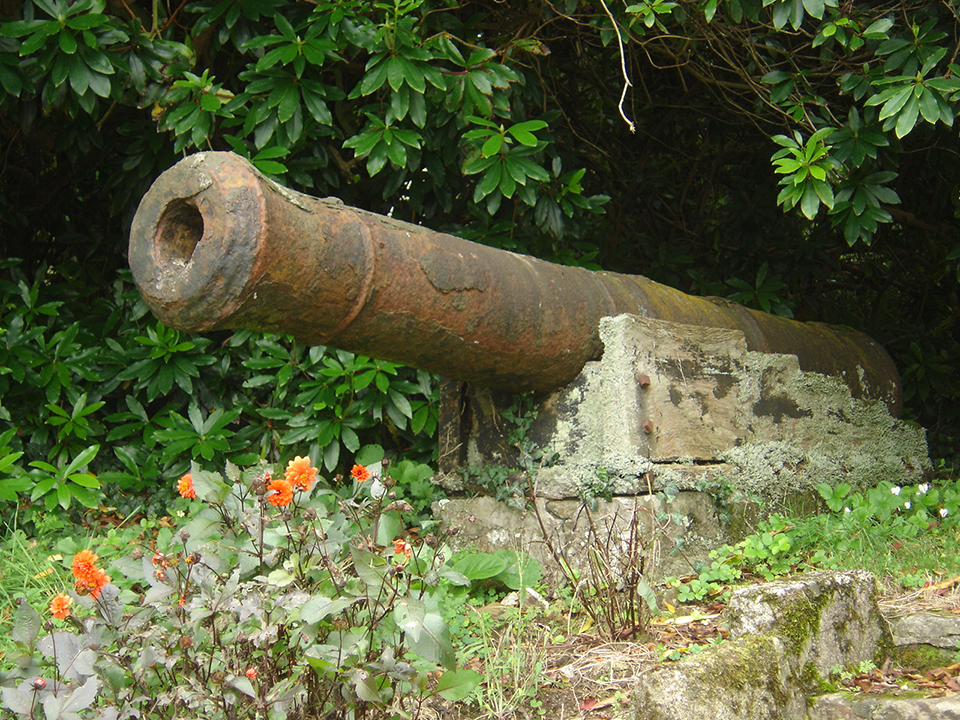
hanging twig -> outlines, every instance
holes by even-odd
[[[610,19],[617,37],[622,72],[624,79],[624,84],[618,107],[619,112],[624,121],[627,123],[631,133],[635,133],[635,124],[626,114],[623,107],[628,90],[632,85],[627,70],[623,40],[617,23],[605,1],[601,0],[600,1],[606,13]]]

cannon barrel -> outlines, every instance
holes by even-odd
[[[242,328],[291,335],[309,343],[328,345],[507,391],[552,391],[571,381],[585,364],[603,353],[597,326],[602,317],[626,313],[693,325],[742,330],[750,350],[796,354],[803,369],[843,378],[857,397],[884,400],[895,414],[900,406],[899,376],[884,348],[860,332],[816,323],[802,323],[746,308],[728,301],[690,296],[642,277],[563,266],[478,244],[348,206],[333,198],[319,199],[291,191],[262,176],[247,160],[230,153],[208,152],[187,157],[161,175],[142,199],[132,225],[128,259],[136,282],[153,313],[167,325],[190,332]]]

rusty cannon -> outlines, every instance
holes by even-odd
[[[695,326],[741,330],[751,350],[797,355],[802,369],[844,379],[856,397],[883,400],[896,415],[900,405],[899,378],[891,359],[879,344],[857,331],[815,323],[802,323],[753,310],[722,300],[690,296],[642,277],[563,266],[485,246],[345,205],[338,200],[314,198],[287,189],[261,175],[247,160],[229,153],[209,152],[188,157],[161,175],[144,196],[132,224],[129,259],[135,280],[152,312],[167,325],[190,332],[243,328],[291,335],[311,344],[322,344],[401,363],[476,384],[514,392],[556,390],[573,379],[588,361],[597,359],[604,350],[597,333],[600,318],[626,313]]]

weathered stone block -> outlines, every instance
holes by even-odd
[[[450,541],[454,548],[490,551],[506,548],[520,550],[537,559],[543,566],[548,577],[556,575],[559,569],[545,539],[549,540],[572,567],[585,567],[586,554],[591,544],[591,523],[600,537],[596,542],[609,546],[615,561],[621,557],[626,564],[631,555],[639,559],[645,572],[656,577],[687,574],[695,561],[707,559],[709,550],[720,543],[723,533],[712,499],[706,493],[680,492],[667,503],[656,495],[615,498],[610,502],[598,501],[591,512],[581,500],[537,500],[540,520],[532,507],[525,510],[510,507],[489,497],[450,499],[435,504],[435,513],[443,519],[445,526],[458,529]],[[669,551],[682,541],[684,549],[683,555],[674,555]],[[636,523],[637,534],[630,533],[631,523]]]
[[[929,613],[919,613],[891,620],[891,630],[895,644],[900,645],[931,645],[942,648],[955,649],[960,641],[960,617],[940,615]]]
[[[732,595],[727,612],[731,639],[773,632],[787,643],[798,675],[814,669],[823,677],[828,676],[832,668],[849,666],[865,661],[882,662],[881,654],[890,648],[891,639],[877,605],[878,592],[874,576],[865,571],[828,571],[807,574],[794,579],[775,582],[738,590]]]
[[[536,444],[558,453],[559,462],[538,472],[538,493],[552,499],[581,497],[601,474],[606,480],[608,493],[630,495],[671,487],[694,490],[724,481],[746,494],[777,500],[797,492],[811,491],[819,482],[869,487],[884,479],[907,484],[930,468],[923,428],[891,417],[884,402],[856,399],[842,380],[800,370],[796,356],[748,351],[742,331],[706,328],[623,315],[603,319],[599,330],[605,349],[601,359],[587,364],[578,377],[562,391],[537,399],[537,417],[527,432]],[[508,395],[454,383],[443,392],[440,464],[447,486],[457,487],[457,470],[494,465],[517,466],[517,456],[503,412],[514,400]]]
[[[764,584],[735,592],[727,609],[732,641],[711,648],[675,664],[641,672],[634,691],[636,720],[755,720],[804,720],[807,715],[807,696],[816,693],[821,679],[833,666],[845,667],[866,660],[877,661],[889,640],[876,601],[876,581],[868,572],[818,572],[793,580]]]
[[[643,673],[634,690],[636,720],[801,720],[805,703],[804,695],[789,687],[786,678],[788,671],[785,647],[779,639],[765,635],[710,649],[674,665],[662,666]]]

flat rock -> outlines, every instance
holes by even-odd
[[[636,720],[805,720],[808,694],[816,689],[819,676],[827,676],[831,668],[878,660],[878,651],[889,639],[876,602],[877,588],[873,575],[860,571],[814,573],[785,581],[774,582],[735,591],[727,611],[732,640],[675,663],[641,672],[634,690]]]
[[[913,699],[860,698],[842,693],[835,693],[814,698],[808,710],[808,720],[960,720],[960,697]]]
[[[960,638],[960,617],[941,615],[930,613],[919,613],[890,620],[890,627],[895,644],[903,645],[927,644],[942,648],[955,649]]]

